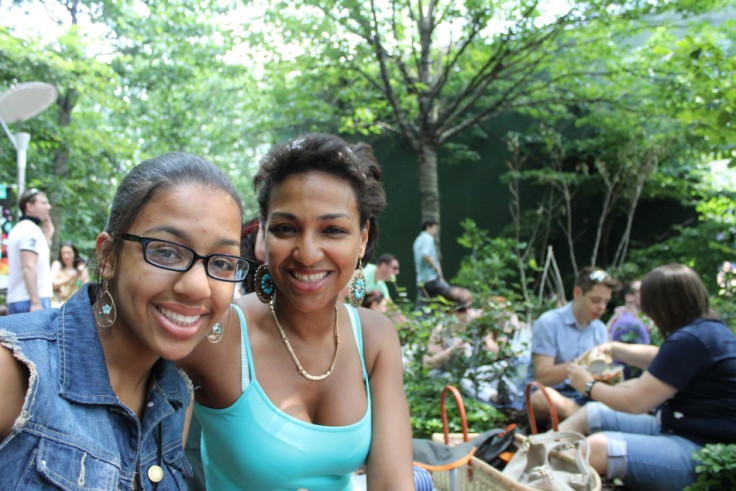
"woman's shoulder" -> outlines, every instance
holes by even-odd
[[[270,319],[270,308],[268,304],[265,304],[260,301],[255,293],[250,293],[239,297],[232,303],[239,308],[243,315],[247,326],[249,330],[256,330]]]
[[[393,322],[385,315],[377,311],[363,307],[355,307],[358,313],[360,318],[362,328],[364,331],[368,330],[376,333],[380,335],[386,335],[389,333],[395,333],[396,329]]]
[[[43,338],[51,341],[55,340],[58,334],[59,324],[56,320],[59,313],[59,308],[51,308],[37,311],[0,317],[0,331],[5,331],[4,336],[0,337],[0,341],[7,337],[22,339]]]
[[[367,356],[376,355],[385,349],[392,349],[399,346],[399,342],[398,333],[393,321],[383,314],[373,310],[358,306],[357,310],[360,318],[364,349]]]
[[[736,334],[733,333],[726,324],[719,320],[713,319],[696,319],[695,321],[673,332],[666,338],[665,343],[680,343],[684,345],[692,346],[695,343],[702,345],[706,350],[719,352],[724,351],[732,351],[736,352]]]

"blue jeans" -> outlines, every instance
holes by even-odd
[[[9,315],[21,313],[26,313],[30,311],[30,307],[31,303],[29,299],[25,301],[13,302],[7,304],[8,310]],[[41,298],[40,300],[43,308],[47,309],[51,307],[51,298]]]
[[[656,417],[644,414],[638,415],[615,411],[601,403],[593,402],[586,405],[588,424],[591,433],[603,431],[607,439],[608,451],[608,479],[620,478],[628,489],[657,490],[681,490],[696,481],[695,467],[696,463],[692,457],[693,453],[703,447],[683,437],[672,434],[662,433]]]

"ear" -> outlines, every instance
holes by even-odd
[[[367,246],[367,243],[369,235],[370,222],[367,222],[365,227],[362,229],[361,234],[361,240],[360,253],[359,255],[361,259],[364,257]]]
[[[108,281],[113,279],[115,270],[113,250],[113,241],[109,234],[105,232],[101,232],[96,239],[95,247],[100,273],[103,279],[108,280]]]
[[[578,286],[575,286],[573,292],[573,298],[576,300],[582,297],[583,295],[582,288]]]

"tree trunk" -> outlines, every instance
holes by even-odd
[[[66,94],[60,95],[58,102],[59,111],[58,118],[59,127],[65,130],[70,126],[71,120],[71,114],[78,98],[78,94],[76,90],[72,88]],[[54,160],[54,176],[57,182],[63,182],[68,176],[69,170],[68,166],[69,154],[66,142],[62,140],[59,148],[56,152]],[[53,244],[59,245],[63,224],[63,210],[61,206],[56,206],[52,203],[51,217],[55,227],[53,240]],[[57,189],[56,198],[62,194]]]
[[[422,141],[417,156],[418,162],[422,220],[429,219],[434,219],[440,225],[440,206],[437,167],[437,147]],[[436,238],[437,244],[438,257],[441,257],[440,252],[439,233]]]

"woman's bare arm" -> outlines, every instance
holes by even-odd
[[[14,423],[21,412],[25,396],[28,389],[28,382],[29,374],[26,366],[14,357],[11,351],[4,347],[0,347],[0,397],[3,401],[0,404],[0,441],[4,440],[11,432]]]
[[[369,375],[372,401],[372,442],[367,464],[367,475],[368,485],[371,490],[414,490],[414,484],[412,466],[412,440],[410,416],[403,381],[403,368],[400,345],[396,330],[390,320],[383,316],[377,315],[362,315],[364,333],[370,330],[370,336],[364,336],[366,343],[377,344],[367,351],[376,353]]]

